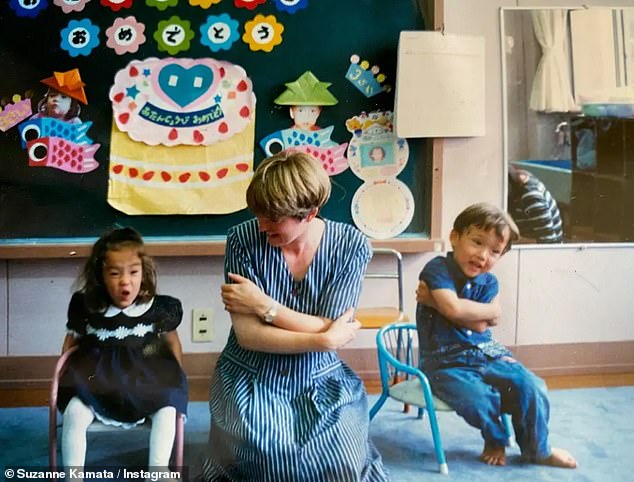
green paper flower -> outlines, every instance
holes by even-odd
[[[179,52],[189,50],[190,46],[190,42],[194,37],[195,34],[191,28],[190,21],[184,20],[177,16],[173,16],[168,20],[163,20],[158,23],[158,27],[153,36],[158,45],[159,51],[167,51],[170,55],[174,55]]]

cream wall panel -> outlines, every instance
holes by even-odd
[[[498,279],[500,290],[499,298],[502,311],[502,316],[499,324],[492,329],[495,339],[506,345],[512,345],[516,344],[517,332],[517,305],[518,283],[518,264],[519,252],[515,248],[504,255],[498,262],[494,268],[493,273]]]
[[[485,83],[486,109],[485,115],[486,133],[485,137],[454,139],[445,139],[443,149],[442,228],[443,236],[447,238],[454,219],[458,213],[468,205],[477,202],[489,202],[502,207],[503,185],[502,91],[500,51],[499,6],[515,6],[515,1],[490,1],[444,0],[445,6],[444,24],[446,33],[483,36],[485,40],[485,65],[486,79]]]
[[[81,260],[52,259],[48,260],[28,261],[18,260],[10,261],[8,267],[8,307],[9,319],[8,342],[8,355],[13,356],[42,355],[52,355],[60,353],[65,331],[67,307],[72,293],[72,285],[81,268]]]
[[[7,262],[3,260],[0,263],[0,356],[6,356],[8,353],[8,330],[7,307],[7,297],[6,297],[8,281],[7,274]]]
[[[519,298],[518,345],[562,343],[634,340],[634,323],[631,318],[634,311],[634,301],[631,284],[626,282],[634,271],[634,250],[630,248],[605,248],[590,249],[561,248],[555,249],[526,249],[521,251],[519,276],[520,284]]]
[[[207,257],[156,258],[159,292],[179,298],[183,305],[183,321],[178,330],[184,353],[219,352],[224,346],[228,337],[230,326],[230,319],[228,314],[224,309],[220,296],[220,287],[223,282],[224,257],[219,256]],[[209,342],[192,342],[192,309],[213,309],[213,340]]]

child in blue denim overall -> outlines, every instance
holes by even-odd
[[[498,281],[490,271],[519,235],[518,229],[509,215],[494,206],[482,203],[469,206],[456,218],[450,237],[453,252],[435,258],[428,262],[420,274],[417,295],[418,306],[416,315],[423,372],[428,376],[434,394],[446,402],[471,425],[479,429],[484,439],[484,448],[480,458],[489,465],[504,465],[507,437],[500,417],[502,413],[511,413],[516,438],[521,450],[523,459],[529,462],[568,468],[576,468],[576,460],[564,449],[551,448],[548,442],[549,403],[545,383],[516,360],[504,346],[494,340],[489,328],[497,323],[501,313],[498,301]]]

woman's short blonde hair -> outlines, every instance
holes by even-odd
[[[246,198],[248,207],[254,214],[264,216],[272,220],[278,220],[284,217],[291,217],[302,220],[315,208],[319,209],[328,201],[331,191],[331,183],[328,175],[319,162],[306,153],[286,150],[264,160],[257,168],[247,190]]]

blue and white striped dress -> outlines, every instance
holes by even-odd
[[[273,354],[242,349],[232,329],[228,341],[218,361],[211,387],[210,399],[211,425],[207,458],[203,466],[204,480],[209,481],[309,482],[388,481],[380,456],[368,437],[369,418],[366,393],[362,380],[332,352],[311,352],[296,354]],[[356,306],[363,276],[371,255],[368,240],[352,226],[325,220],[325,230],[318,250],[304,278],[300,282],[293,279],[280,249],[269,245],[264,234],[258,232],[257,220],[250,220],[231,229],[228,234],[225,272],[234,272],[251,279],[266,293],[280,303],[298,312],[335,319],[348,308]]]

